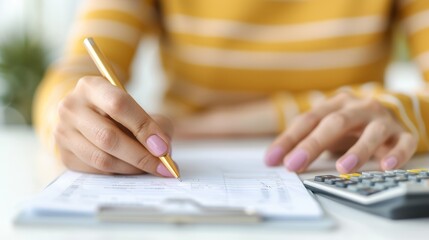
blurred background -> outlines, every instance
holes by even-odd
[[[31,109],[33,94],[45,71],[49,64],[60,56],[71,24],[74,18],[81,0],[15,0],[11,1],[0,0],[0,125],[6,126],[15,125],[31,125]],[[150,112],[157,109],[164,86],[163,77],[157,54],[158,48],[155,39],[148,39],[141,43],[134,66],[131,84],[128,88],[130,92],[143,107]],[[408,59],[408,53],[404,37],[400,34],[395,34],[395,56],[386,74],[388,87],[395,90],[407,91],[421,83],[421,77],[417,69]],[[143,85],[143,87],[135,88],[134,84]]]
[[[60,56],[64,48],[70,27],[78,10],[81,0],[15,0],[11,1],[0,0],[0,126],[21,125],[31,125],[31,108],[34,91],[41,80],[49,64]],[[129,91],[143,107],[149,111],[153,111],[158,108],[164,86],[163,76],[160,67],[156,39],[148,38],[141,43],[134,66],[133,71],[131,85],[127,87]],[[132,85],[141,85],[145,86],[136,88]]]

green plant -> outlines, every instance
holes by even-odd
[[[40,42],[33,39],[27,34],[22,34],[9,37],[0,44],[0,80],[5,88],[0,93],[0,100],[2,104],[13,108],[20,112],[26,120],[27,124],[31,124],[31,120],[32,102],[35,91],[44,74],[48,64],[47,54],[43,46]]]

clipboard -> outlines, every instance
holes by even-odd
[[[102,222],[114,222],[163,223],[186,224],[234,224],[238,223],[243,224],[258,223],[262,221],[262,217],[255,210],[242,208],[217,206],[205,206],[191,199],[175,199],[168,199],[162,203],[162,207],[151,206],[107,205],[100,206],[97,213],[97,218]]]
[[[173,211],[167,211],[158,207],[143,206],[135,205],[104,205],[99,207],[96,216],[88,215],[68,215],[40,214],[36,212],[28,211],[21,212],[14,218],[14,225],[19,227],[34,226],[40,226],[44,227],[55,226],[96,227],[113,227],[118,226],[131,228],[136,227],[153,226],[153,224],[166,224],[174,226],[188,225],[210,227],[230,227],[239,226],[258,227],[268,228],[274,230],[325,230],[334,228],[336,225],[332,218],[327,215],[326,211],[322,208],[324,214],[321,218],[315,219],[266,219],[258,213],[250,209],[218,207],[212,207],[204,206],[192,200],[186,199],[169,199],[167,205],[172,207]],[[190,214],[188,210],[180,209],[184,205],[195,208],[198,214]],[[318,198],[310,191],[308,191],[313,198]],[[178,206],[179,211],[176,211]]]
[[[279,227],[279,229],[324,229],[334,227],[334,223],[320,206],[321,213],[316,215],[302,215],[286,214],[284,207],[281,214],[272,211],[267,213],[267,209],[273,209],[270,203],[243,204],[220,205],[212,203],[224,201],[211,201],[209,205],[204,202],[208,197],[195,198],[195,194],[186,197],[187,194],[172,194],[168,197],[154,197],[160,201],[154,201],[144,197],[148,193],[159,192],[165,183],[178,185],[181,192],[184,185],[189,186],[189,183],[178,183],[174,180],[162,179],[150,176],[118,177],[94,175],[67,171],[52,183],[37,197],[24,206],[14,220],[16,226],[59,226],[100,227],[117,225],[126,226],[137,226],[141,227],[150,224],[191,225],[230,226],[245,225],[250,226]],[[94,205],[88,205],[86,200],[79,201],[72,203],[55,200],[61,196],[67,198],[74,191],[78,189],[76,183],[87,184],[83,182],[94,178],[98,182],[102,179],[102,186],[107,188],[110,195],[113,191],[119,198],[115,201],[109,201],[108,198]],[[122,184],[136,181],[141,184],[152,180],[151,184],[155,183],[155,190],[137,187],[144,195],[140,192],[119,190],[115,190],[119,182]],[[299,179],[294,175],[284,173],[279,170],[279,174],[283,174],[296,184],[291,186],[304,190],[304,192],[294,192],[305,196],[304,202],[318,204],[314,195],[298,184]],[[262,181],[258,179],[256,183],[262,185],[262,188],[257,188],[262,195],[267,190],[265,183],[273,180]],[[94,193],[84,187],[83,194],[92,194],[97,197],[103,196],[103,190]],[[238,176],[241,182],[243,178],[241,172],[230,177]],[[303,199],[291,194],[291,198],[296,197],[295,201]],[[128,197],[134,198],[131,202],[124,201]],[[210,197],[222,197],[218,195],[210,195]],[[197,180],[191,183],[200,184]],[[279,206],[277,201],[273,207]],[[142,197],[136,199],[136,194]],[[211,193],[211,189],[205,192]],[[271,169],[269,174],[273,174]]]

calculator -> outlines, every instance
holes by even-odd
[[[370,171],[347,174],[343,174],[338,176],[332,175],[324,175],[316,176],[312,179],[304,180],[304,185],[309,189],[314,192],[341,203],[366,212],[391,219],[399,219],[420,218],[429,217],[429,170],[424,168],[419,169],[383,171]]]

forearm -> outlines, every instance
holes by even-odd
[[[178,119],[175,123],[175,136],[181,138],[204,137],[233,137],[256,136],[262,136],[273,135],[278,132],[279,123],[275,106],[270,98],[266,98],[241,104],[237,104],[228,106],[216,107],[203,112]]]

